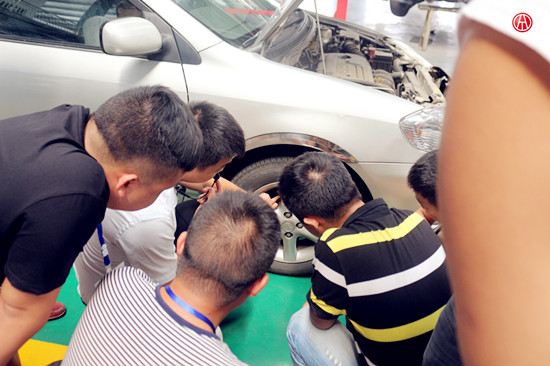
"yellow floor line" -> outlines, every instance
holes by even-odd
[[[67,346],[41,341],[30,339],[18,351],[21,363],[21,366],[44,366],[55,361],[61,360],[64,356],[67,349]]]

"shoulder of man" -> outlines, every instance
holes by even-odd
[[[156,283],[141,269],[129,266],[125,266],[123,267],[114,269],[107,274],[100,283],[97,287],[106,287],[115,286],[119,287],[119,284],[124,283],[123,287],[129,286],[142,285],[156,285]]]

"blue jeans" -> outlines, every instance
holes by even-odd
[[[354,340],[351,334],[341,322],[337,321],[330,329],[322,330],[315,327],[310,320],[309,310],[309,306],[305,306],[293,315],[289,322],[287,329],[287,335],[292,361],[295,366],[321,366],[325,365],[336,366],[356,366],[360,364]]]

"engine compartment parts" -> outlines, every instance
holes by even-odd
[[[304,10],[296,10],[287,23],[263,49],[262,53],[269,59],[303,69],[326,74],[342,79],[372,87],[408,100],[420,105],[433,105],[445,102],[444,91],[449,80],[447,74],[441,69],[428,65],[426,61],[396,42],[375,32],[371,33],[364,29],[347,27],[332,18],[322,17],[318,25],[314,16]]]

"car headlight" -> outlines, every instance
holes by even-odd
[[[444,104],[439,106],[431,107],[427,107],[412,113],[400,119],[399,126],[404,136],[411,145],[416,148],[425,151],[430,151],[439,148],[445,108]]]

